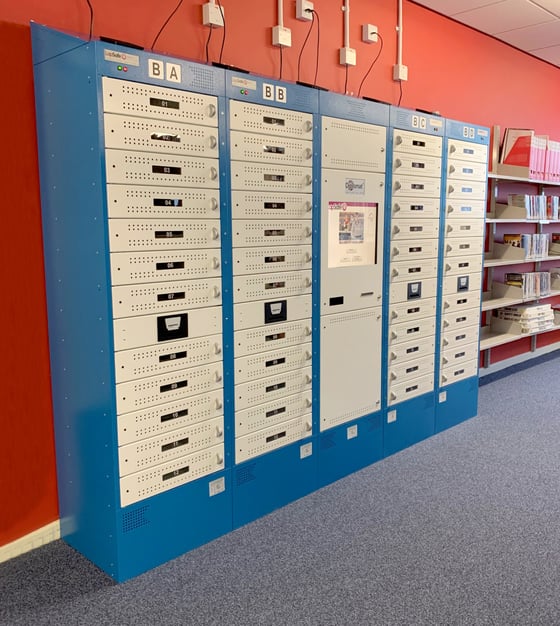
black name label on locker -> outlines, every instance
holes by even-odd
[[[179,381],[164,385],[160,386],[160,392],[163,393],[176,390],[180,388],[184,388],[188,386],[188,382],[189,381],[185,380],[183,381]]]
[[[181,439],[161,446],[161,451],[164,452],[180,447],[186,445],[188,445],[189,441],[188,437]]]
[[[174,109],[178,110],[180,107],[180,101],[175,101],[150,97],[150,105],[165,108]]]
[[[283,339],[286,337],[286,333],[277,333],[265,336],[265,341],[272,341],[276,340]]]
[[[171,293],[162,294],[158,294],[157,297],[157,301],[165,301],[172,300],[185,299],[185,292],[169,292]]]
[[[264,179],[265,181],[278,182],[284,182],[285,180],[285,175],[277,174],[264,174]]]
[[[184,238],[184,231],[178,230],[171,230],[169,231],[155,231],[154,234],[156,239],[163,239]]]
[[[181,142],[181,140],[180,136],[175,134],[161,133],[152,133],[151,135],[151,139],[154,140],[158,141],[177,142]]]
[[[286,363],[286,359],[285,357],[281,357],[281,358],[272,359],[265,362],[265,367],[270,367],[279,365],[284,364]]]
[[[182,409],[184,410],[177,411],[167,414],[165,414],[160,417],[160,421],[163,423],[164,422],[174,420],[179,418],[182,417],[188,416],[190,410],[186,409]]]
[[[286,388],[286,384],[284,381],[283,383],[279,383],[272,385],[268,386],[265,388],[265,392],[267,393],[280,390]]]
[[[181,175],[182,171],[181,167],[174,166],[170,166],[152,165],[152,173],[162,174]]]
[[[265,229],[264,234],[264,236],[284,236],[285,234],[285,230],[283,229]]]
[[[285,154],[285,148],[280,146],[278,146],[264,145],[263,149],[265,153],[281,154]]]
[[[183,199],[163,198],[153,198],[153,206],[158,206],[183,207]]]
[[[157,262],[156,265],[156,270],[165,270],[180,269],[184,269],[185,265],[186,264],[182,261],[176,261],[172,262]]]
[[[285,209],[287,205],[283,202],[264,202],[264,208],[267,209],[274,209],[272,210],[281,209]]]
[[[172,353],[164,355],[159,356],[159,362],[166,362],[183,359],[187,357],[187,351],[182,351],[180,352]]]
[[[286,412],[286,408],[285,407],[281,407],[281,408],[276,409],[266,412],[265,415],[267,418],[275,416]]]
[[[267,263],[280,263],[285,262],[286,257],[282,255],[283,256],[265,256],[264,258],[264,262]]]
[[[285,126],[285,120],[281,118],[276,118],[268,116],[264,116],[263,118],[263,122],[267,124],[282,126]]]
[[[266,443],[269,443],[277,440],[282,438],[286,436],[286,431],[284,431],[273,435],[272,435],[266,438]]]
[[[185,474],[189,472],[189,465],[184,467],[165,474],[163,474],[162,479],[164,481],[177,477],[183,474]]]

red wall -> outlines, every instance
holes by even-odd
[[[69,3],[39,0],[1,1],[0,54],[3,83],[0,110],[3,122],[2,179],[2,281],[4,296],[0,313],[4,350],[1,375],[4,402],[0,422],[0,546],[58,518],[50,399],[48,352],[42,260],[30,49],[28,22],[32,20],[69,31],[88,33],[89,13],[86,0]],[[560,117],[556,111],[560,95],[560,70],[405,0],[403,60],[409,67],[409,81],[403,84],[402,106],[438,111],[444,116],[485,125],[529,127],[560,140]],[[357,49],[358,65],[348,71],[348,91],[355,94],[379,46],[360,43],[361,23],[376,23],[385,42],[381,56],[365,83],[361,94],[397,104],[400,94],[398,84],[390,79],[396,58],[397,0],[352,0],[351,45]],[[227,33],[222,62],[275,78],[279,77],[279,51],[270,45],[271,28],[276,22],[276,0],[224,0]],[[160,27],[177,4],[177,0],[91,0],[95,8],[94,35],[106,35],[137,43],[149,48]],[[339,47],[343,45],[342,1],[314,0],[320,26],[320,61],[317,84],[339,92],[344,89],[345,71],[337,62]],[[208,30],[200,25],[202,0],[185,0],[158,40],[156,51],[203,61]],[[294,20],[294,1],[285,1],[285,25],[292,28],[293,47],[284,52],[283,79],[297,79],[298,55],[310,24]],[[315,71],[316,23],[302,58],[300,79],[312,83]],[[210,60],[218,60],[223,30],[214,30],[210,46]]]

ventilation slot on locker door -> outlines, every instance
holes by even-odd
[[[256,479],[256,476],[254,472],[256,465],[255,463],[252,463],[236,470],[236,483],[238,487],[242,485],[250,482]]]

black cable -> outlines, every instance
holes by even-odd
[[[280,56],[280,63],[279,80],[282,80],[283,64],[283,46],[281,45],[279,46]]]
[[[298,70],[297,79],[299,82],[300,78],[300,68],[302,55],[312,30],[315,19],[315,11],[312,11],[312,21],[305,39],[301,49],[300,52],[298,59]]]
[[[397,106],[399,106],[401,105],[401,101],[403,96],[403,93],[402,80],[399,80],[400,95]]]
[[[319,55],[320,47],[319,49],[320,39],[320,24],[319,15],[314,9],[312,13],[317,19],[317,35],[316,58],[316,64],[314,80],[313,85],[316,86],[317,82],[318,69],[319,65]]]
[[[205,47],[206,55],[206,63],[209,63],[209,46],[211,38],[213,31],[213,25],[209,25],[209,32]]]
[[[92,40],[93,29],[94,17],[94,11],[91,3],[90,0],[86,0],[87,3],[89,8],[90,14],[90,15],[89,36],[88,41]]]
[[[375,64],[378,60],[383,49],[384,42],[382,36],[378,33],[378,37],[380,41],[380,46],[377,54],[361,82],[359,88],[357,96],[360,97],[362,88],[365,81]]]
[[[345,77],[344,90],[343,92],[346,96],[347,91],[348,77],[348,64],[345,64]]]
[[[221,15],[223,24],[223,34],[220,52],[219,59],[219,63],[222,63],[223,52],[226,38],[226,22],[224,13],[223,8],[221,4],[221,0],[217,0]]]
[[[157,41],[164,29],[167,25],[168,23],[178,10],[183,2],[183,0],[179,0],[179,2],[177,6],[174,10],[169,16],[166,20],[154,39],[150,49],[153,50]]]

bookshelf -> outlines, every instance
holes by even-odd
[[[516,168],[508,167],[508,173],[497,172],[497,159],[494,154],[492,162],[493,171],[488,173],[489,192],[486,219],[486,242],[483,266],[484,276],[482,302],[482,325],[480,334],[481,376],[516,361],[531,359],[543,350],[539,346],[539,337],[560,329],[560,325],[533,332],[524,332],[514,323],[505,323],[493,315],[501,308],[524,304],[552,303],[554,298],[560,297],[560,280],[552,281],[548,291],[524,298],[522,288],[504,284],[503,280],[506,272],[516,272],[523,273],[547,271],[552,267],[560,267],[560,254],[527,255],[524,249],[503,242],[504,233],[510,230],[521,235],[541,235],[551,232],[555,224],[560,224],[560,219],[533,219],[527,218],[525,209],[504,204],[503,199],[509,194],[560,195],[560,183],[534,179],[511,174]],[[519,349],[507,350],[506,356],[498,350],[503,346],[529,338],[531,347],[526,351],[527,342],[520,344]],[[560,346],[560,340],[546,344],[546,352]],[[499,128],[494,137],[494,145],[499,145]]]

